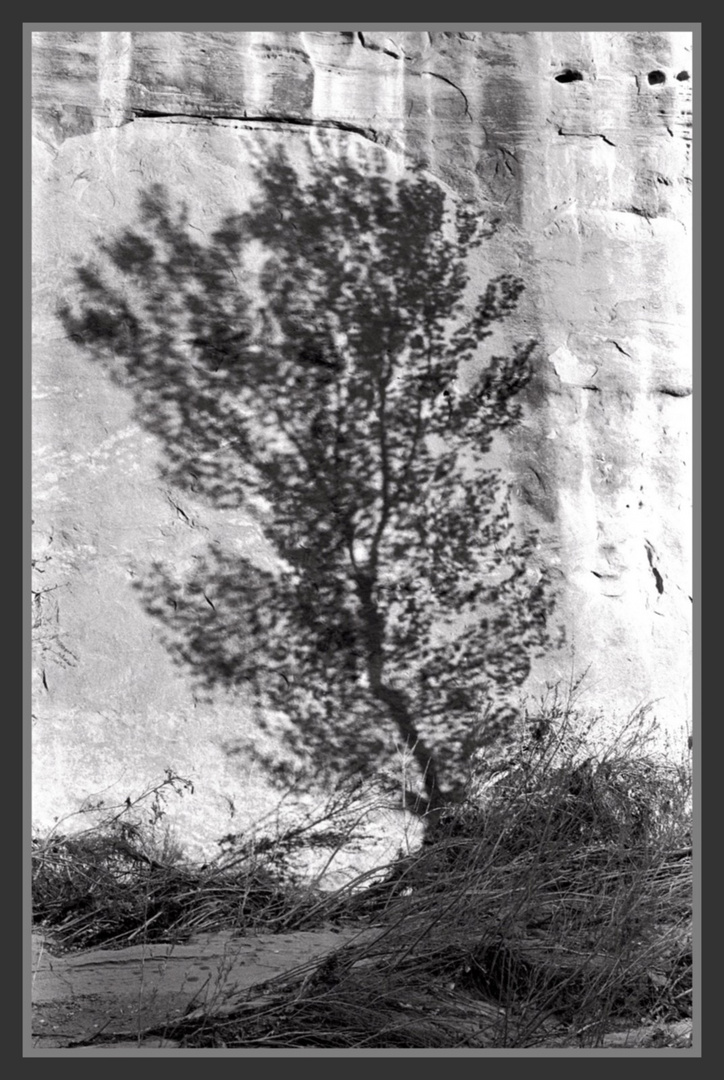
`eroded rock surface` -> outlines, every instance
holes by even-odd
[[[530,690],[588,668],[586,705],[620,717],[648,701],[677,740],[691,713],[691,499],[692,479],[691,34],[668,32],[48,32],[33,34],[33,356],[35,592],[34,815],[44,826],[92,794],[121,799],[170,767],[196,776],[197,793],[178,810],[181,834],[202,849],[274,800],[245,750],[259,738],[250,705],[237,697],[202,699],[170,658],[130,587],[142,563],[158,557],[184,569],[215,539],[268,558],[262,530],[249,516],[183,500],[158,478],[159,448],[135,421],[129,396],[93,366],[57,320],[57,303],[74,298],[73,267],[93,254],[97,239],[134,223],[139,191],[158,181],[188,205],[191,225],[205,236],[253,191],[253,166],[270,146],[282,145],[301,169],[311,155],[381,153],[394,173],[419,162],[456,197],[470,199],[500,226],[474,269],[474,284],[505,271],[520,274],[527,286],[519,310],[495,344],[533,337],[540,343],[536,377],[526,391],[525,418],[498,459],[512,473],[520,526],[540,530],[539,563],[557,578],[559,646],[533,668]]]

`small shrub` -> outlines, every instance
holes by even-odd
[[[166,796],[171,789],[179,796],[190,789],[190,782],[168,772],[165,781],[116,808],[91,803],[80,812],[93,824],[71,836],[57,832],[33,840],[32,869],[33,916],[35,924],[51,929],[56,947],[78,949],[102,946],[120,947],[142,941],[181,941],[198,932],[263,930],[278,932],[321,925],[340,916],[344,908],[344,891],[341,900],[319,888],[320,871],[313,880],[305,870],[305,855],[322,852],[324,869],[341,849],[352,842],[376,803],[353,785],[341,785],[319,809],[298,814],[292,824],[272,820],[266,832],[230,835],[219,840],[219,856],[202,867],[187,864],[163,823]]]

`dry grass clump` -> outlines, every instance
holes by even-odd
[[[294,824],[274,822],[271,833],[225,836],[219,843],[220,855],[206,866],[187,865],[159,825],[164,815],[165,795],[190,790],[190,782],[168,772],[165,780],[133,801],[111,809],[95,803],[84,810],[95,820],[91,826],[71,836],[57,833],[32,840],[32,890],[34,923],[51,931],[55,947],[72,950],[94,947],[121,947],[142,942],[181,942],[194,933],[224,930],[281,932],[324,925],[339,914],[339,903],[299,869],[302,852],[322,852],[327,863],[351,838],[370,807],[349,787],[338,790],[319,810],[298,815]],[[138,813],[141,806],[150,802],[150,815]]]
[[[307,925],[307,919],[318,899],[292,882],[280,880],[251,853],[232,868],[208,867],[200,870],[151,860],[144,855],[131,828],[78,838],[58,837],[50,845],[37,845],[33,855],[33,897],[35,922],[53,931],[54,943],[68,949],[96,947],[121,947],[143,941],[184,941],[194,932],[228,929],[246,930],[250,929],[285,930]]]
[[[345,946],[318,964],[249,991],[217,1010],[201,1010],[185,1018],[173,1033],[188,1046],[271,1047],[511,1047],[551,1045],[596,1046],[616,1028],[680,1021],[691,1016],[691,873],[690,788],[688,772],[648,753],[639,728],[605,752],[583,753],[573,717],[567,714],[543,726],[537,721],[505,772],[472,785],[467,804],[448,810],[418,853],[396,862],[384,882],[350,898],[349,907],[368,911],[382,925],[375,937]]]

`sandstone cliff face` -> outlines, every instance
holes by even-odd
[[[57,321],[58,301],[73,298],[73,266],[92,255],[97,239],[134,222],[139,191],[158,180],[189,207],[190,223],[206,236],[228,211],[244,206],[253,188],[253,164],[270,146],[283,145],[300,167],[316,154],[383,154],[395,174],[418,162],[450,191],[501,222],[474,272],[480,284],[499,271],[519,273],[527,285],[522,304],[502,340],[537,339],[540,356],[522,424],[498,455],[513,479],[520,526],[540,530],[539,563],[557,578],[560,645],[535,666],[529,690],[589,668],[586,705],[620,717],[650,700],[664,725],[678,738],[691,714],[692,297],[690,116],[691,34],[668,32],[78,32],[33,34],[33,371],[35,586],[34,817],[45,824],[102,789],[124,796],[167,766],[197,776],[197,802],[177,812],[181,835],[203,848],[273,799],[242,750],[257,739],[251,709],[236,697],[200,699],[183,670],[176,669],[130,587],[141,563],[157,557],[184,568],[215,538],[268,558],[259,524],[242,512],[213,510],[171,490],[158,477],[159,446],[136,422],[128,395],[93,367]]]

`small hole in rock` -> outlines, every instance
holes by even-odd
[[[676,75],[676,79],[679,81],[687,81],[690,77],[688,71],[682,71]]]
[[[658,71],[653,71],[648,74],[648,80],[649,84],[654,85],[661,84],[666,81],[666,77],[664,72],[656,70]]]
[[[567,83],[582,80],[583,76],[580,72],[570,69],[566,69],[555,77],[556,81],[563,83]]]

